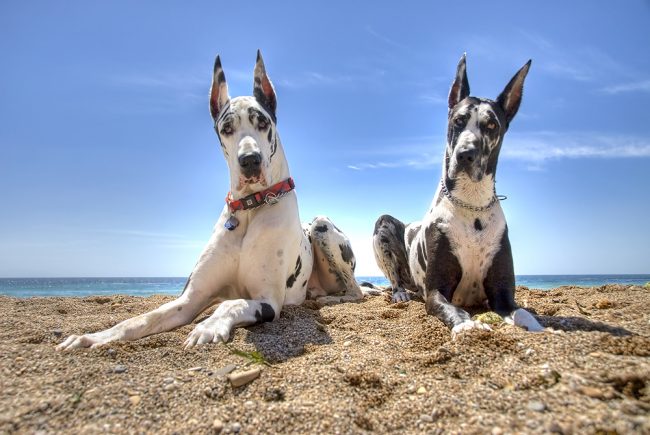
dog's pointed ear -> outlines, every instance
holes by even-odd
[[[464,53],[459,62],[457,68],[456,77],[451,87],[448,99],[449,109],[451,109],[462,100],[470,95],[470,89],[466,71],[466,54]]]
[[[277,101],[274,88],[266,72],[264,62],[260,50],[258,50],[256,64],[254,72],[254,82],[253,95],[261,106],[270,114],[274,121],[276,121],[276,113]]]
[[[532,62],[530,59],[513,77],[499,96],[496,101],[505,112],[508,125],[515,116],[519,108],[523,94],[523,88],[524,82]]]
[[[221,65],[220,57],[217,55],[214,66],[212,84],[209,101],[210,105],[210,111],[213,118],[216,121],[220,112],[229,100],[230,98],[228,94],[228,87],[223,69]]]

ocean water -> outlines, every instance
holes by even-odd
[[[139,296],[149,296],[155,294],[179,295],[184,287],[187,277],[171,277],[169,278],[0,278],[0,295],[5,295],[17,297],[50,296],[67,296],[80,297],[94,295],[104,295],[123,294]],[[591,286],[597,286],[614,283],[643,285],[650,281],[650,274],[642,275],[516,275],[516,283],[534,289],[549,289],[564,285]],[[380,285],[385,285],[389,282],[383,277],[359,276],[358,281],[366,281]]]

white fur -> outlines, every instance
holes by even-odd
[[[354,257],[348,264],[342,258],[342,245],[349,242],[325,217],[318,218],[310,225],[324,225],[328,227],[328,233],[318,234],[304,232],[300,222],[295,191],[291,191],[274,204],[235,212],[240,225],[230,232],[223,226],[231,214],[227,206],[224,207],[212,234],[197,263],[186,288],[180,297],[152,311],[124,321],[105,331],[78,336],[73,334],[56,348],[60,350],[101,345],[116,340],[133,340],[188,324],[199,314],[216,303],[221,303],[211,316],[196,326],[185,342],[186,347],[207,343],[228,340],[233,328],[258,322],[263,312],[263,304],[269,304],[276,319],[283,305],[303,303],[308,285],[317,293],[325,295],[344,292],[347,299],[358,299],[364,297],[353,276]],[[218,132],[225,122],[233,122],[233,133],[222,137],[222,146],[230,171],[231,194],[235,200],[289,178],[289,168],[273,122],[268,128],[273,128],[271,142],[268,138],[268,130],[259,131],[249,119],[248,108],[253,107],[272,119],[254,97],[240,97],[227,101],[227,87],[224,82],[221,87],[212,87],[221,90],[219,95],[220,109],[230,111],[230,116],[220,112],[215,126]],[[242,176],[237,155],[251,151],[261,152],[261,176],[252,181]],[[320,263],[325,252],[330,263],[326,265]],[[287,288],[289,275],[294,275],[293,285]],[[310,244],[308,234],[319,243]],[[319,259],[319,265],[314,267],[314,258]],[[274,142],[277,147],[271,159]],[[296,272],[299,257],[300,271]]]
[[[453,327],[451,331],[453,339],[456,339],[458,335],[464,332],[475,329],[491,331],[490,326],[486,324],[479,321],[471,320],[467,320]]]
[[[544,330],[544,329],[534,317],[526,310],[522,308],[520,308],[512,312],[511,316],[504,317],[504,319],[507,323],[515,325],[523,328],[530,332],[540,332]]]
[[[431,225],[435,225],[437,219],[442,217],[442,222],[438,224],[443,230],[451,244],[452,251],[458,260],[463,272],[462,278],[454,293],[452,304],[459,306],[473,306],[482,305],[486,300],[483,283],[494,256],[498,252],[502,235],[506,225],[505,217],[499,203],[495,204],[491,209],[481,212],[472,211],[456,207],[445,196],[437,206],[435,203],[440,191],[435,196],[430,211],[421,222],[422,226],[412,243],[413,247],[424,241],[425,229]],[[409,249],[409,263],[416,285],[421,288],[425,288],[425,275],[419,264],[416,249]],[[480,219],[483,226],[483,231],[475,231],[474,222],[476,218]]]

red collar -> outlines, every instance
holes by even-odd
[[[250,195],[237,200],[233,200],[231,192],[229,192],[225,199],[231,213],[240,210],[246,210],[258,207],[267,204],[275,204],[279,199],[282,196],[294,189],[295,185],[293,180],[291,177],[274,185],[262,191]]]

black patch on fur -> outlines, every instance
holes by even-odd
[[[511,248],[508,236],[507,225],[502,235],[499,249],[493,258],[483,283],[485,291],[491,310],[502,316],[510,315],[511,312],[517,308],[514,298],[515,286],[515,278]]]
[[[286,285],[287,288],[292,288],[296,280],[300,273],[302,265],[301,257],[299,256],[298,255],[295,268],[294,273],[287,278]]]
[[[483,227],[481,222],[479,218],[476,218],[474,222],[474,226],[475,230],[480,231],[482,231]]]
[[[353,257],[353,252],[350,245],[348,244],[340,244],[339,246],[341,253],[342,258],[344,262],[351,264],[351,261]]]
[[[271,150],[270,159],[274,156],[277,150],[278,141],[277,134],[276,134],[272,143],[271,144]],[[269,128],[269,142],[271,139],[271,134],[272,128]]]
[[[193,274],[190,274],[185,284],[181,294],[182,295],[184,294],[188,287],[189,286],[192,275]]]
[[[261,83],[258,83],[260,78],[255,78],[256,83],[261,86],[255,86],[254,88],[253,95],[257,101],[269,114],[274,123],[277,123],[275,112],[274,101],[266,96],[262,90]]]
[[[307,282],[309,281],[305,280],[302,284],[302,286],[300,287],[305,288],[307,286]]]
[[[226,80],[225,75],[223,70],[220,70],[217,77],[217,82],[220,84],[224,83]]]
[[[427,314],[435,316],[451,328],[471,318],[465,310],[455,306],[451,303],[454,292],[462,277],[462,269],[458,260],[452,250],[450,241],[446,235],[435,223],[425,229],[426,251],[430,263],[425,276],[425,303]]]
[[[264,302],[260,304],[261,308],[261,312],[256,310],[255,315],[256,323],[260,323],[269,322],[273,321],[275,317],[275,312],[271,305]]]
[[[447,300],[451,301],[455,290],[462,277],[462,269],[458,260],[452,251],[451,243],[445,233],[440,230],[435,223],[425,229],[426,252],[431,265],[427,269],[425,277],[425,284],[427,289],[440,291]]]
[[[417,246],[417,256],[418,262],[422,270],[426,272],[426,261],[424,257],[424,255],[421,242]]]
[[[314,227],[314,231],[322,233],[328,231],[327,225],[323,224]]]
[[[411,227],[406,235],[407,248],[411,248],[410,247],[417,233],[420,231],[421,225],[418,225],[414,227]]]
[[[382,272],[391,283],[392,288],[407,288],[411,290],[417,290],[411,275],[408,260],[408,249],[405,245],[405,224],[389,215],[382,215],[377,220],[375,226],[375,232],[373,237],[375,241],[378,237],[382,245],[379,252],[375,251],[376,255],[383,260]]]

